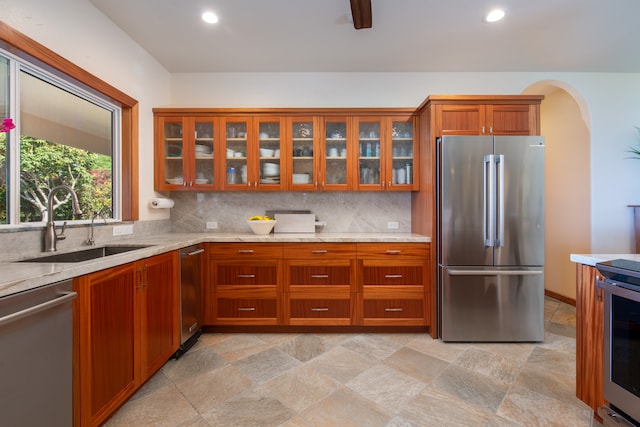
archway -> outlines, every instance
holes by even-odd
[[[544,94],[545,98],[541,105],[541,133],[545,138],[546,145],[545,164],[546,191],[545,202],[545,291],[547,295],[569,302],[575,303],[575,266],[569,259],[571,253],[590,253],[591,229],[590,198],[590,114],[585,100],[574,88],[560,81],[541,81],[530,86],[523,92],[530,94]]]

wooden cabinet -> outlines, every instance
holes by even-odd
[[[286,190],[315,191],[390,190],[413,191],[418,189],[418,147],[415,139],[417,125],[413,111],[405,109],[268,109],[247,111],[206,109],[154,109],[155,121],[156,157],[155,190],[240,190],[279,191]]]
[[[75,425],[100,425],[122,404],[154,373],[166,362],[179,346],[179,324],[178,311],[179,291],[178,284],[179,278],[177,253],[173,252],[79,277],[74,280],[74,287],[78,294],[75,310],[74,389]]]
[[[220,141],[218,120],[212,117],[155,117],[155,170],[155,186],[157,190],[179,191],[183,190],[196,189],[200,191],[221,188],[219,184],[222,175],[216,166],[215,158],[220,157],[222,152],[215,141]]]
[[[205,323],[215,325],[274,325],[282,323],[281,291],[282,283],[282,244],[260,243],[220,243],[208,245],[210,284],[205,293]]]
[[[576,396],[596,411],[604,402],[604,389],[603,380],[604,366],[603,362],[604,306],[602,290],[596,288],[596,278],[599,274],[596,268],[588,265],[576,264],[577,271],[576,308]]]
[[[359,280],[358,287],[362,301],[362,324],[366,326],[384,326],[391,325],[414,326],[433,326],[431,315],[434,311],[429,266],[430,252],[428,244],[416,244],[404,243],[400,244],[358,243]]]
[[[292,243],[284,245],[283,305],[285,323],[292,325],[349,325],[355,323],[356,304],[355,294],[356,284],[356,243]]]

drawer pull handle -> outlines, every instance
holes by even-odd
[[[328,274],[313,274],[312,273],[311,278],[322,279],[330,278]]]
[[[240,274],[236,277],[241,278],[255,278],[255,274]]]
[[[390,254],[400,254],[402,251],[399,249],[389,249],[385,251],[387,252],[385,253]]]
[[[311,311],[316,312],[328,312],[329,310],[329,308],[325,307],[313,307],[312,306]]]
[[[403,278],[403,275],[401,274],[385,274],[385,278],[390,279],[399,279]]]
[[[252,249],[240,249],[239,248],[238,253],[254,253],[254,250]]]
[[[312,250],[311,253],[314,254],[324,254],[328,253],[328,250],[320,249],[316,250]]]
[[[255,311],[257,309],[254,307],[238,307],[237,310],[240,311],[247,312],[251,311]]]
[[[403,310],[403,308],[385,308],[385,312],[402,312]]]

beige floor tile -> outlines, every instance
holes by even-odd
[[[308,362],[308,365],[319,372],[343,384],[355,377],[365,370],[372,366],[375,362],[341,346],[336,346],[324,354],[319,356]]]
[[[470,346],[469,344],[453,343],[444,343],[438,339],[433,339],[427,335],[428,336],[417,338],[407,343],[407,346],[421,352],[451,363],[454,360]]]
[[[319,336],[312,334],[304,334],[282,343],[277,346],[280,350],[303,362],[305,362],[313,358],[318,355],[323,354],[327,349],[323,340]]]
[[[351,339],[341,344],[344,347],[359,354],[364,357],[377,361],[381,360],[389,356],[403,346],[395,341],[389,339],[383,334],[361,334],[355,336]]]
[[[168,426],[176,426],[185,422],[189,423],[194,422],[200,418],[200,416],[185,397],[174,387],[166,387],[151,395],[147,396],[137,400],[127,402],[105,425],[109,427],[132,426],[152,426],[157,427]]]
[[[500,416],[524,426],[559,427],[590,427],[591,411],[587,406],[581,403],[572,404],[567,402],[559,401],[546,395],[540,394],[533,391],[518,387],[514,387],[507,395],[504,400],[497,413]]]
[[[316,427],[378,427],[386,426],[390,419],[390,417],[381,412],[374,403],[366,399],[360,395],[348,389],[339,389],[326,398],[319,402],[302,413],[301,416]]]
[[[256,384],[261,384],[287,371],[292,368],[301,364],[300,361],[283,352],[277,348],[270,348],[259,353],[254,354],[248,357],[235,362],[234,366],[241,371]]]
[[[198,350],[189,351],[177,360],[171,360],[166,363],[162,369],[165,376],[174,382],[183,380],[192,376],[197,376],[227,364],[225,360],[209,347],[204,347]]]
[[[251,334],[233,334],[219,341],[217,341],[210,345],[213,350],[222,356],[229,362],[234,362],[265,350],[272,346],[258,337]]]
[[[387,365],[401,372],[425,383],[429,383],[449,365],[447,362],[429,355],[407,347],[403,347],[387,358],[382,362]]]
[[[349,388],[372,401],[385,410],[387,414],[396,415],[411,400],[421,392],[425,388],[425,384],[386,365],[382,364],[377,364],[362,373],[350,381],[346,384]]]
[[[478,373],[482,374],[506,384],[510,384],[515,381],[525,361],[519,362],[479,348],[471,347],[461,354],[454,362],[455,364],[471,370]]]
[[[275,398],[262,396],[251,392],[247,392],[232,398],[218,405],[213,409],[201,415],[211,426],[222,427],[274,427],[283,424],[297,415]]]
[[[576,361],[575,356],[549,349],[538,347],[533,352],[527,362],[527,366],[533,368],[540,368],[549,370],[553,372],[575,378],[576,368]]]
[[[549,370],[526,365],[525,366],[514,384],[520,387],[537,392],[558,400],[569,402],[575,402],[577,398],[575,396],[575,378],[571,376],[562,374]]]
[[[295,412],[299,413],[328,396],[339,388],[340,384],[328,377],[316,371],[307,365],[294,368],[279,376],[269,381],[256,389],[256,393],[273,396]]]
[[[492,413],[496,411],[508,391],[509,385],[489,377],[465,368],[452,364],[443,371],[432,383],[432,387],[457,397],[460,399],[477,406]]]

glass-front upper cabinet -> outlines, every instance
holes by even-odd
[[[383,188],[382,184],[384,177],[381,160],[384,152],[383,141],[383,131],[382,118],[355,118],[358,140],[357,138],[358,157],[358,189],[362,190],[366,189],[379,190]]]
[[[259,190],[279,190],[282,188],[281,181],[281,176],[284,176],[284,165],[281,161],[282,135],[282,131],[283,127],[281,118],[261,118],[257,119],[257,131],[258,141],[257,148],[259,185]]]
[[[168,118],[156,119],[160,122],[156,126],[160,128],[158,145],[164,148],[161,150],[156,150],[156,167],[160,170],[156,175],[156,188],[160,190],[174,190],[184,186],[184,156],[185,152],[183,119],[180,117],[176,118]]]
[[[224,185],[225,189],[246,189],[257,186],[257,178],[255,178],[255,172],[250,169],[252,165],[248,163],[251,147],[249,142],[250,118],[229,118],[224,122],[225,148],[225,156],[226,160],[225,164]]]
[[[352,188],[349,178],[349,160],[353,154],[352,149],[348,143],[351,127],[346,117],[326,117],[324,121],[324,144],[321,158],[323,158],[322,167],[322,175],[321,179],[320,190],[347,190]]]
[[[416,178],[415,180],[416,169],[414,164],[416,144],[415,143],[415,121],[414,117],[400,118],[391,117],[390,120],[390,148],[387,157],[386,175],[387,183],[387,189],[392,190],[412,190],[416,188]]]
[[[319,154],[317,138],[317,122],[312,118],[296,117],[288,119],[288,127],[291,136],[290,155],[292,160],[290,188],[301,190],[313,190],[319,185],[318,166],[317,155]]]
[[[193,186],[196,186],[205,188],[212,187],[216,184],[214,154],[216,146],[215,133],[218,124],[212,119],[195,119],[194,128],[194,143],[193,156],[194,173],[191,178]]]

